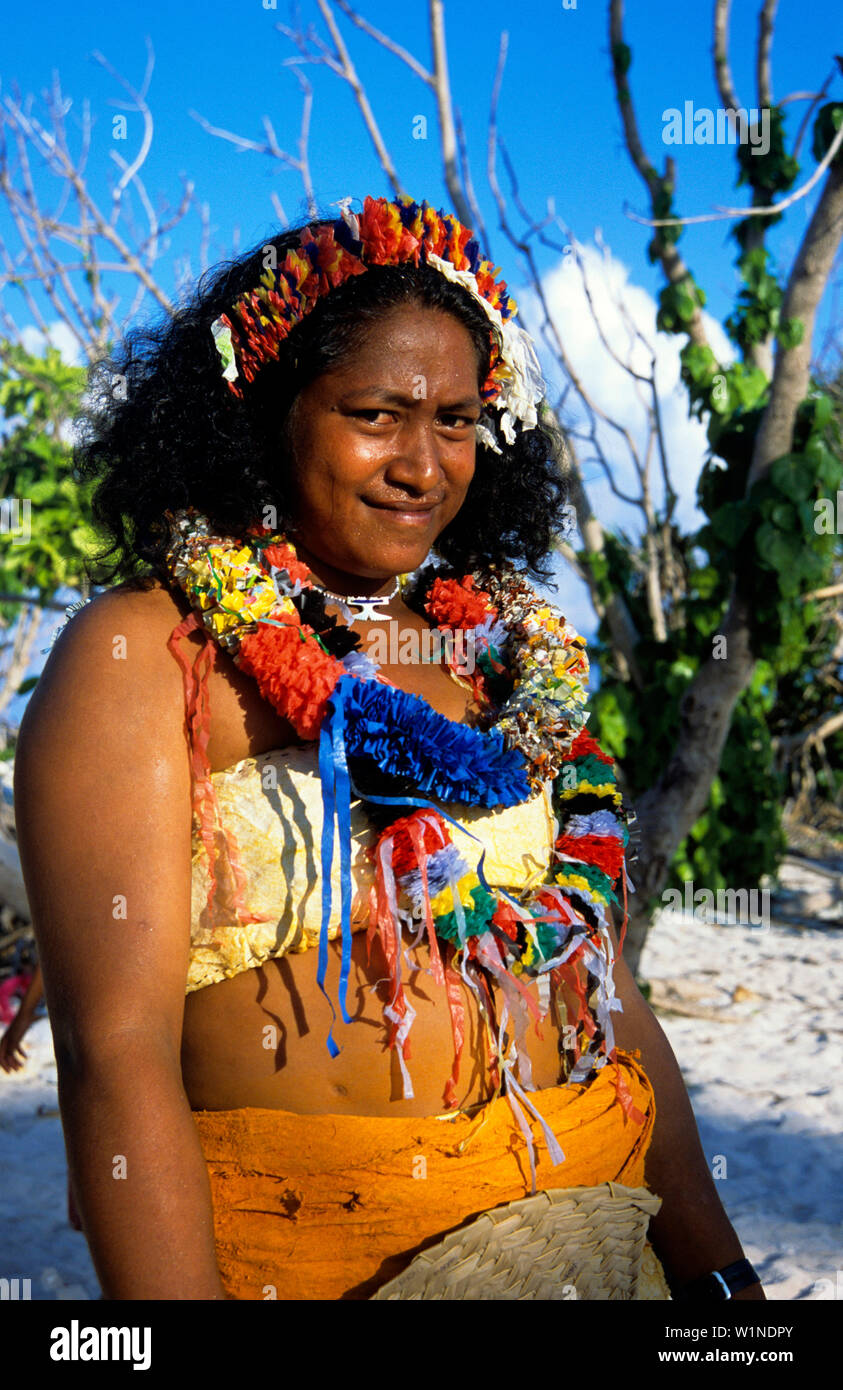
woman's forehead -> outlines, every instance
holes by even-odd
[[[375,373],[379,381],[386,375],[397,378],[423,370],[425,375],[445,374],[453,379],[459,375],[475,388],[478,368],[478,350],[468,329],[457,319],[446,312],[413,305],[393,309],[362,329],[352,348],[329,373],[339,381],[362,378]]]

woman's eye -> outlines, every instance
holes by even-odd
[[[362,420],[368,424],[378,425],[391,423],[394,418],[394,413],[384,408],[364,408],[353,410],[354,418]],[[448,429],[465,429],[472,428],[477,421],[473,417],[450,412],[441,414],[438,418],[440,423]]]
[[[464,416],[456,414],[445,414],[439,418],[450,428],[465,428],[473,426],[476,422],[473,417]]]

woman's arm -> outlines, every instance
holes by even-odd
[[[80,611],[58,641],[22,721],[15,766],[15,809],[22,866],[35,928],[59,1071],[59,1095],[73,1187],[105,1297],[123,1299],[220,1299],[224,1296],[214,1256],[212,1207],[205,1165],[181,1079],[180,1047],[189,943],[191,842],[190,769],[185,737],[181,675],[163,637],[166,596],[112,591]]]
[[[653,1086],[656,1100],[656,1121],[645,1163],[647,1186],[662,1199],[663,1206],[650,1224],[651,1240],[674,1283],[682,1285],[745,1257],[740,1242],[725,1212],[709,1170],[684,1082],[667,1038],[637,986],[622,956],[614,966],[615,989],[623,1004],[623,1014],[613,1014],[616,1043],[625,1050],[640,1049],[642,1065]],[[761,1283],[756,1283],[732,1297],[745,1300],[765,1300]],[[617,952],[617,938],[611,934]]]

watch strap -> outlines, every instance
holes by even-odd
[[[759,1277],[749,1260],[744,1258],[734,1262],[717,1271],[692,1281],[678,1289],[673,1295],[674,1301],[700,1301],[713,1302],[726,1301],[745,1288],[759,1281]]]

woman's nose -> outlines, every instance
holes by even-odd
[[[439,484],[444,476],[440,458],[440,446],[432,421],[414,421],[401,434],[399,446],[387,469],[387,476],[390,481],[411,487],[421,494],[429,493]]]

